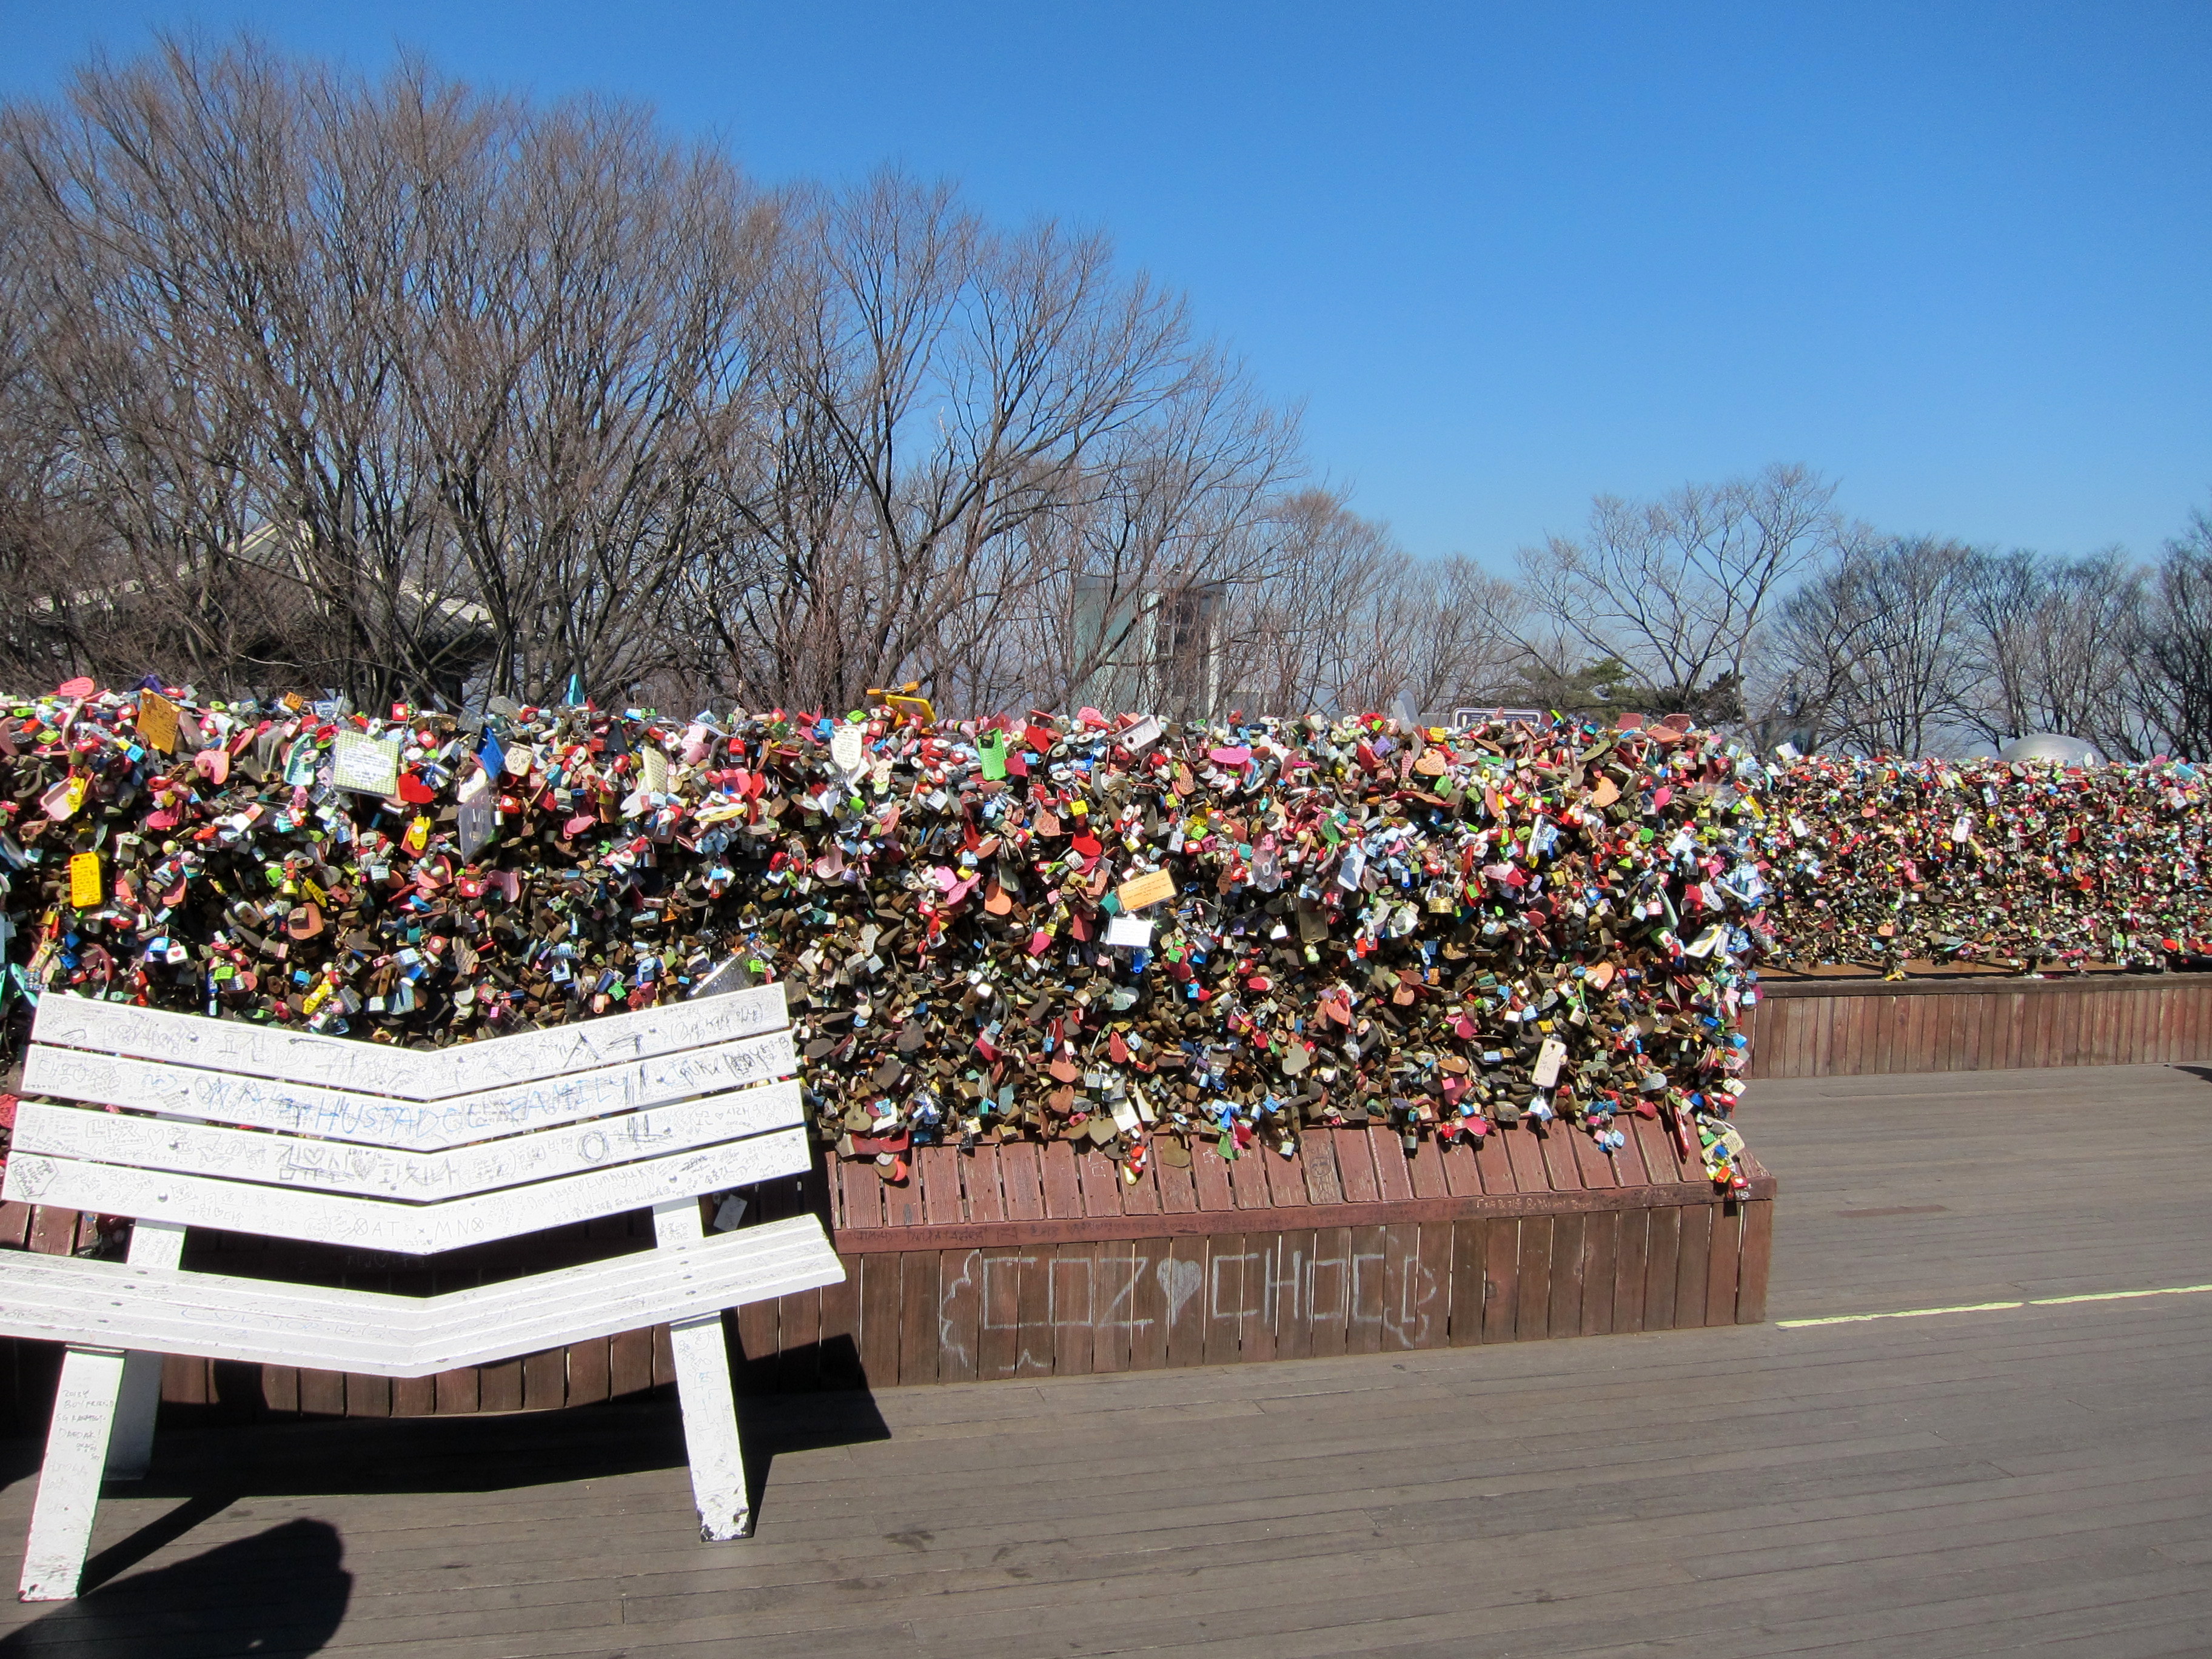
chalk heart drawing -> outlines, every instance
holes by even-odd
[[[1158,1261],[1155,1270],[1158,1279],[1168,1299],[1170,1316],[1172,1320],[1203,1287],[1205,1275],[1201,1263],[1170,1259]]]

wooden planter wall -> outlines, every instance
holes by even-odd
[[[2108,975],[2053,980],[1808,981],[1764,984],[1760,1003],[1747,1012],[1751,1077],[1777,1079],[2124,1064],[2174,1063],[2212,1057],[2212,974],[2164,975]]]
[[[1636,1131],[1624,1152],[1608,1159],[1581,1133],[1519,1129],[1447,1152],[1428,1145],[1409,1160],[1394,1136],[1360,1129],[1309,1133],[1297,1158],[1254,1152],[1231,1164],[1200,1149],[1188,1167],[1158,1166],[1129,1187],[1109,1160],[1062,1144],[917,1152],[908,1182],[889,1188],[869,1164],[843,1164],[755,1190],[748,1219],[769,1221],[811,1208],[828,1219],[848,1275],[844,1285],[739,1309],[729,1318],[740,1387],[766,1392],[1109,1371],[1754,1322],[1763,1318],[1775,1183],[1759,1172],[1749,1201],[1723,1205],[1652,1122],[1631,1119]],[[173,1357],[164,1371],[163,1400],[172,1419],[291,1414],[386,1416],[548,1408],[634,1393],[673,1381],[665,1327],[422,1379],[399,1380]],[[191,1236],[188,1267],[404,1293],[441,1291],[649,1245],[650,1218],[641,1214],[420,1262],[214,1233]],[[40,1432],[59,1353],[51,1344],[0,1343],[0,1431]],[[91,1223],[69,1211],[0,1206],[0,1243],[62,1252],[92,1242]]]
[[[836,1237],[852,1275],[845,1286],[738,1312],[745,1352],[802,1349],[813,1331],[850,1333],[867,1377],[905,1383],[1126,1370],[1756,1322],[1764,1317],[1775,1183],[1760,1173],[1746,1203],[1722,1205],[1698,1170],[1685,1170],[1655,1124],[1637,1121],[1638,1133],[1618,1159],[1607,1159],[1580,1133],[1514,1130],[1472,1149],[1403,1154],[1395,1137],[1359,1130],[1310,1132],[1297,1158],[1252,1153],[1229,1165],[1201,1152],[1188,1169],[1157,1169],[1135,1187],[1122,1186],[1111,1163],[1059,1144],[1007,1147],[991,1158],[926,1151],[907,1186],[886,1188],[866,1165],[842,1165],[831,1195]]]

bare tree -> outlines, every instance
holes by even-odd
[[[1579,538],[1557,535],[1517,556],[1534,626],[1526,640],[1534,655],[1554,675],[1571,672],[1571,654],[1620,661],[1656,701],[1687,708],[1719,686],[1732,702],[1751,666],[1758,630],[1797,574],[1820,558],[1841,553],[1865,537],[1833,509],[1835,485],[1801,466],[1773,465],[1756,476],[1714,485],[1689,484],[1655,501],[1638,503],[1602,495],[1593,502],[1589,531]]]
[[[2113,549],[2077,560],[2054,559],[2024,551],[1977,555],[1966,571],[1966,636],[1959,642],[1971,661],[1976,681],[1961,702],[1960,716],[1968,728],[1995,744],[2033,732],[2057,732],[2089,738],[2114,757],[2141,758],[2156,745],[2146,722],[2142,672],[2147,592],[2146,574]]]
[[[1778,653],[1787,665],[1794,714],[1814,729],[1819,741],[1833,741],[1863,752],[1919,757],[1960,720],[1973,674],[1963,646],[1976,556],[1960,544],[1923,537],[1896,539],[1846,553],[1788,599],[1780,617]]]
[[[2212,759],[2212,515],[2197,508],[2183,535],[2168,543],[2153,582],[2142,654],[2146,671],[2141,694],[2144,710],[2177,754],[2198,760]]]

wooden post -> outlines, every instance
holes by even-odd
[[[75,1596],[93,1529],[100,1488],[125,1372],[125,1357],[122,1351],[70,1346],[62,1368],[20,1581],[20,1598],[26,1601],[68,1600]]]
[[[692,1486],[703,1541],[731,1541],[745,1536],[750,1527],[746,1479],[728,1361],[723,1316],[720,1310],[671,1323],[670,1329]],[[653,1213],[657,1245],[663,1249],[678,1249],[704,1238],[698,1198],[693,1197],[655,1205]]]
[[[115,1425],[110,1439],[106,1464],[106,1479],[126,1481],[143,1479],[149,1463],[159,1402],[164,1355],[153,1352],[131,1351],[126,1360]],[[179,1264],[186,1229],[179,1224],[149,1219],[135,1220],[127,1257],[130,1265],[174,1270]]]

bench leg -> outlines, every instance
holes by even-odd
[[[143,1479],[149,1467],[165,1356],[159,1353],[133,1351],[126,1363],[115,1425],[110,1441],[106,1467],[107,1479],[127,1481]],[[183,1224],[140,1218],[134,1222],[126,1260],[133,1266],[171,1269],[179,1267],[186,1230]]]
[[[108,1480],[127,1481],[143,1480],[149,1466],[166,1356],[156,1352],[131,1351],[126,1356],[114,1425],[106,1451],[105,1474]]]
[[[671,1324],[672,1347],[678,1380],[691,1480],[702,1540],[722,1542],[744,1537],[750,1528],[746,1482],[722,1316],[719,1311]],[[656,1240],[663,1247],[677,1246],[704,1237],[696,1199],[686,1199],[654,1206]]]
[[[121,1351],[70,1346],[63,1365],[25,1553],[19,1596],[26,1601],[67,1600],[74,1596],[92,1534],[102,1476],[125,1368],[125,1356]]]

